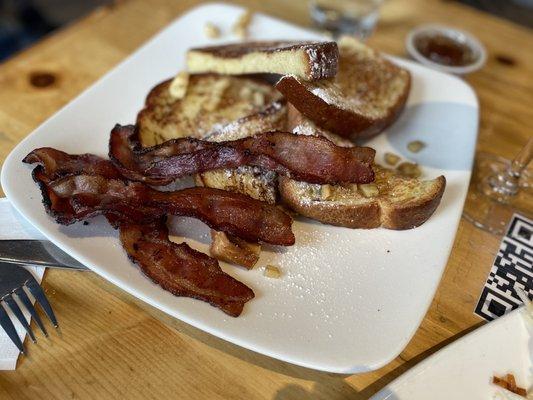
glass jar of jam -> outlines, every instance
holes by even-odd
[[[463,66],[468,65],[475,61],[474,53],[471,48],[464,43],[444,34],[438,33],[426,33],[428,34],[420,35],[414,39],[414,47],[426,58],[436,63],[448,66]]]
[[[413,59],[426,66],[444,72],[459,75],[463,75],[480,69],[486,61],[487,57],[487,53],[482,43],[469,33],[455,28],[437,24],[425,24],[414,28],[409,32],[406,38],[406,49],[408,53]]]

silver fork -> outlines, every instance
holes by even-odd
[[[0,262],[0,324],[12,341],[24,355],[25,349],[5,308],[7,306],[25,329],[32,341],[36,343],[36,338],[24,316],[15,298],[18,298],[22,304],[29,312],[43,333],[48,337],[48,334],[34,306],[26,293],[25,288],[30,292],[56,329],[58,326],[57,320],[44,292],[31,273],[22,266]]]

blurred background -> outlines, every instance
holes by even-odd
[[[82,17],[98,7],[128,0],[0,0],[0,61],[4,60],[14,53],[22,50],[49,33]],[[533,0],[456,0],[500,17],[509,19],[519,24],[533,28]],[[322,0],[320,4],[327,4],[329,0]]]

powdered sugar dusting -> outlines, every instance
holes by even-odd
[[[316,43],[312,45],[306,45],[305,48],[306,53],[309,59],[310,69],[310,74],[312,78],[317,79],[328,77],[333,77],[337,73],[338,59],[338,54],[335,54],[329,51],[323,51],[323,49],[319,49]]]
[[[383,118],[395,104],[404,96],[409,84],[409,73],[405,70],[385,59],[375,51],[361,44],[345,43],[341,41],[339,45],[340,55],[338,63],[338,73],[334,78],[315,81],[304,81],[297,79],[299,84],[303,86],[311,93],[329,105],[337,108],[364,115],[368,118]],[[307,49],[310,59],[320,58],[320,54],[315,53],[311,49]],[[322,60],[317,60],[315,68],[323,64]],[[281,79],[289,79],[288,76]]]

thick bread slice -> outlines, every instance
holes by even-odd
[[[222,129],[236,120],[256,113],[263,109],[270,104],[280,99],[281,95],[270,85],[257,79],[229,76],[223,77],[216,75],[190,75],[185,95],[182,99],[175,99],[169,92],[170,80],[164,81],[152,89],[148,95],[144,109],[138,114],[137,121],[140,132],[140,139],[143,146],[150,146],[161,143],[170,139],[189,136],[200,138]]]
[[[224,169],[205,172],[196,176],[196,181],[198,185],[221,189],[245,194],[255,199],[275,204],[278,198],[277,187],[277,173],[270,171],[265,171],[255,167],[243,166],[236,169]],[[236,140],[262,132],[274,130],[284,130],[286,125],[287,110],[283,102],[279,101],[274,103],[262,111],[244,118],[242,118],[207,136],[206,140],[217,141]]]
[[[366,138],[377,134],[394,122],[404,108],[410,90],[410,75],[408,71],[397,66],[384,58],[377,52],[365,46],[353,38],[343,38],[339,43],[339,72],[334,78],[310,82],[304,81],[294,76],[285,76],[276,84],[276,88],[303,114],[321,127],[339,135],[354,138]]]
[[[324,223],[352,228],[374,228],[381,227],[398,230],[411,229],[424,223],[433,213],[439,204],[446,184],[444,176],[428,181],[402,177],[388,169],[375,165],[374,170],[376,174],[375,186],[380,193],[373,196],[369,195],[368,185],[360,185],[338,186],[310,184],[280,177],[279,182],[280,194],[285,204],[302,215]]]
[[[279,177],[279,191],[282,202],[301,215],[329,224],[355,228],[375,228],[381,226],[391,229],[408,229],[421,225],[430,217],[440,202],[445,186],[445,178],[441,176],[433,180],[427,181],[403,177],[391,170],[374,165],[376,180],[374,184],[337,186],[308,184],[283,177]],[[324,136],[339,146],[354,147],[352,142],[318,127],[289,104],[288,109],[288,129],[300,134]]]
[[[327,78],[335,76],[337,72],[339,54],[336,42],[264,41],[266,42],[245,42],[216,46],[190,49],[187,54],[187,67],[190,72],[195,73],[211,72],[229,75],[237,75],[255,73],[273,73],[286,75],[290,74],[305,80],[313,80]]]

